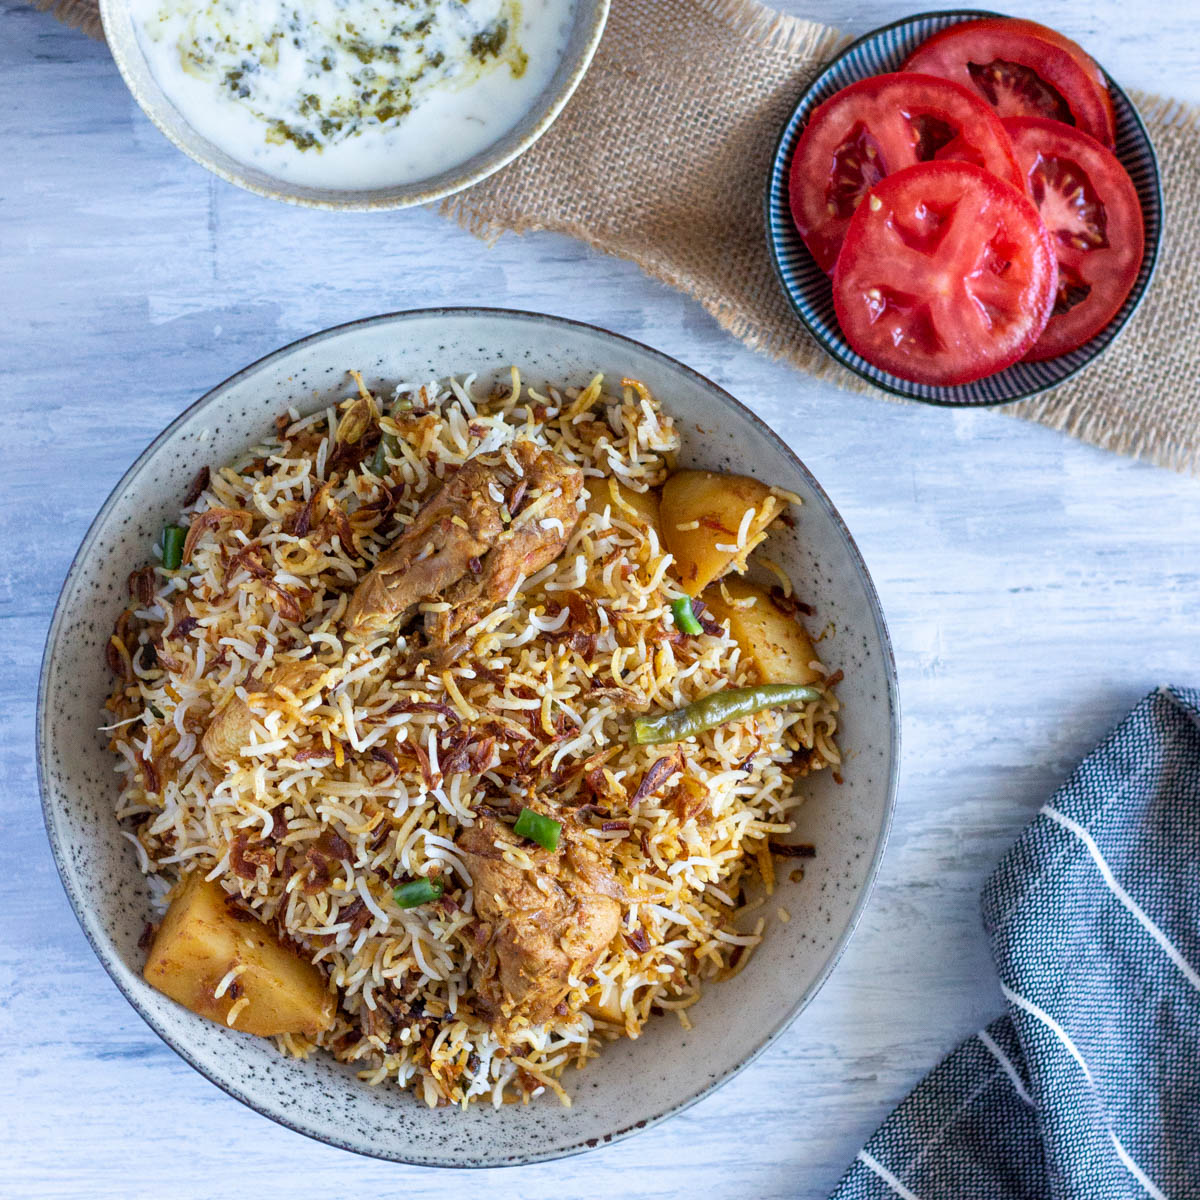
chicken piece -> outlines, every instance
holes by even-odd
[[[577,504],[585,481],[581,471],[550,451],[539,451],[531,442],[515,443],[513,453],[524,474],[511,488],[509,503],[512,520],[481,561],[479,571],[459,579],[442,597],[451,605],[448,611],[429,614],[425,627],[431,641],[443,648],[443,655],[455,653],[454,640],[510,594],[519,583],[554,561],[563,551],[581,517]]]
[[[215,713],[201,741],[202,751],[215,766],[224,767],[238,757],[241,749],[249,742],[253,715],[246,701],[234,693]],[[278,695],[278,689],[284,689],[299,699],[304,699],[326,674],[327,668],[314,660],[282,662],[268,674],[260,689],[268,695]]]
[[[534,868],[528,871],[505,861],[496,840],[517,841],[511,830],[489,813],[481,813],[475,824],[460,835],[458,846],[472,875],[479,947],[472,968],[476,1011],[498,1031],[521,1017],[536,1027],[550,1020],[569,989],[568,977],[587,975],[620,928],[624,891],[602,858],[564,830],[558,852],[531,851]]]
[[[372,570],[359,582],[345,613],[345,625],[351,638],[366,639],[394,622],[408,621],[420,601],[436,596],[470,570],[472,561],[485,554],[503,530],[501,503],[494,499],[487,485],[499,469],[490,459],[474,458],[467,461],[420,509],[414,520],[392,546],[378,558]]]
[[[561,552],[578,521],[577,502],[583,483],[582,471],[529,441],[518,441],[507,451],[469,459],[424,505],[412,523],[358,585],[347,608],[345,623],[350,638],[364,640],[393,624],[406,623],[420,602],[441,597],[453,606],[449,613],[430,614],[426,627],[432,641],[444,645],[512,591],[519,580],[553,561]]]

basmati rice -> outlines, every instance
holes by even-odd
[[[358,1067],[364,1081],[410,1088],[429,1105],[527,1100],[547,1090],[569,1104],[560,1077],[568,1065],[584,1066],[610,1038],[636,1035],[655,1012],[675,1011],[682,1022],[707,982],[742,971],[766,924],[744,894],[760,877],[768,839],[790,831],[801,776],[840,761],[835,742],[837,702],[830,688],[805,708],[763,712],[688,741],[676,771],[634,806],[635,785],[666,748],[628,745],[630,715],[755,681],[725,630],[686,638],[671,618],[671,561],[654,529],[608,485],[615,478],[641,492],[663,484],[680,444],[672,422],[640,382],[623,379],[620,397],[605,393],[599,375],[584,388],[525,389],[515,368],[510,387],[482,394],[472,378],[398,387],[391,410],[375,427],[398,439],[378,474],[339,440],[355,399],[304,418],[289,408],[276,437],[248,451],[238,467],[215,471],[182,522],[216,509],[233,512],[196,532],[191,556],[179,573],[154,567],[154,604],[131,606],[117,624],[109,660],[120,675],[104,717],[122,786],[116,814],[163,906],[182,871],[200,871],[317,962],[339,1000],[334,1026],[313,1040],[292,1033],[276,1039],[282,1052],[305,1058],[317,1046]],[[521,466],[508,448],[520,437],[583,469],[589,491],[604,501],[585,511],[558,560],[517,586],[470,631],[472,646],[442,671],[432,670],[413,632],[379,634],[363,645],[346,642],[339,623],[355,585],[447,476],[476,453],[500,450],[518,475]],[[608,859],[627,896],[619,934],[544,1027],[491,1028],[472,1008],[472,880],[457,839],[480,805],[526,788],[553,795],[585,839]],[[250,739],[222,772],[199,745],[212,717],[232,695],[251,704]],[[446,881],[442,900],[402,910],[391,896],[396,882],[433,873]],[[305,875],[304,851],[331,832],[349,849],[318,887]],[[314,655],[326,672],[300,690],[265,688],[267,671]],[[239,834],[263,851],[250,876],[236,872],[230,850]],[[750,553],[751,510],[729,550]],[[302,531],[295,520],[311,504],[313,518]],[[487,758],[463,764],[487,739]],[[220,995],[238,978],[235,967],[217,987]],[[531,865],[518,846],[505,857]]]

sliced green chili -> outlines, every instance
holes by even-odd
[[[690,597],[683,596],[671,602],[672,613],[676,627],[682,632],[689,635],[697,635],[703,633],[703,627],[695,615]]]
[[[810,703],[822,695],[818,688],[795,684],[769,684],[750,687],[730,689],[708,695],[682,708],[653,717],[638,717],[633,724],[633,743],[640,745],[676,742],[768,708],[799,703]]]
[[[432,880],[425,878],[418,878],[400,885],[394,889],[393,896],[399,907],[406,909],[414,908],[438,899],[443,893],[445,884],[440,880]]]
[[[376,450],[371,465],[372,473],[378,477],[382,478],[387,470],[387,458],[397,456],[399,449],[399,441],[396,436],[384,431]]]
[[[400,447],[400,439],[394,434],[384,431],[371,462],[371,472],[382,479],[387,471],[387,457],[397,457]],[[391,408],[391,415],[412,410],[415,404],[410,396],[402,396],[394,401]]]
[[[182,564],[184,544],[186,540],[187,531],[184,527],[173,524],[169,524],[164,527],[162,538],[162,543],[163,566],[169,570],[178,570]]]
[[[545,816],[527,807],[521,811],[513,829],[517,835],[534,841],[547,850],[556,851],[562,827],[561,822]]]

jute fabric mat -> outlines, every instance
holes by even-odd
[[[443,211],[483,238],[544,229],[567,234],[597,249],[631,260],[649,274],[697,299],[719,324],[751,347],[854,390],[873,390],[825,356],[800,326],[773,276],[765,241],[763,194],[771,151],[802,87],[847,40],[830,27],[777,13],[754,0],[613,0],[612,14],[592,67],[560,118],[532,149],[491,178],[442,204]],[[1061,429],[1098,446],[1200,474],[1200,339],[1193,314],[1200,283],[1200,108],[1135,92],[1134,98],[1158,151],[1166,202],[1166,233],[1156,277],[1136,317],[1102,357],[1074,380],[1038,398],[1007,407],[1003,411]],[[38,0],[62,19],[101,37],[96,0]]]

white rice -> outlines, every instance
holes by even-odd
[[[655,1011],[691,1008],[706,982],[740,970],[763,933],[761,918],[747,931],[743,888],[756,880],[768,840],[788,833],[802,775],[840,761],[834,741],[837,703],[831,692],[800,710],[763,712],[688,742],[679,768],[636,806],[630,800],[648,767],[673,748],[628,745],[629,718],[640,710],[677,707],[710,692],[754,681],[727,634],[676,637],[668,605],[680,592],[656,530],[608,500],[610,477],[644,491],[668,477],[679,443],[672,421],[637,381],[624,380],[621,397],[605,394],[599,376],[584,388],[524,389],[514,369],[510,386],[488,395],[475,392],[473,378],[396,389],[403,402],[381,425],[400,440],[380,479],[366,462],[350,470],[339,459],[338,431],[354,401],[303,418],[290,409],[285,434],[248,454],[240,470],[216,470],[190,512],[225,509],[251,514],[250,529],[223,524],[200,535],[182,572],[154,571],[152,603],[135,600],[113,634],[121,672],[104,718],[122,788],[116,811],[143,871],[157,878],[160,894],[185,871],[199,870],[308,953],[339,995],[336,1021],[320,1038],[281,1037],[280,1050],[303,1057],[319,1046],[358,1066],[364,1080],[410,1087],[430,1105],[527,1099],[546,1090],[568,1100],[558,1080],[568,1064],[582,1065],[612,1037],[636,1035]],[[582,765],[603,753],[603,818],[580,818],[584,838],[606,856],[627,894],[623,928],[588,975],[572,981],[563,1014],[544,1028],[518,1027],[499,1037],[472,1009],[472,881],[456,839],[481,803],[509,791],[519,756],[567,806],[587,800]],[[528,438],[581,468],[601,502],[587,508],[559,560],[523,581],[471,630],[474,646],[440,674],[410,652],[411,632],[348,646],[339,623],[354,586],[451,470],[476,453],[500,450],[519,474],[510,443]],[[251,739],[227,771],[212,766],[200,744],[212,715],[234,694],[252,706]],[[313,652],[327,671],[310,695],[263,691],[267,670]],[[391,889],[407,876],[441,875],[452,903],[399,909]],[[332,833],[348,848],[325,885],[311,887],[303,855],[316,839]],[[347,547],[332,520],[298,536],[284,526],[324,486],[322,505],[338,509],[354,536]],[[452,755],[488,737],[493,749],[475,771],[444,774]],[[270,852],[249,878],[233,870],[238,836]],[[268,575],[226,571],[233,554],[256,544]],[[755,544],[753,511],[745,514],[730,550],[744,556]],[[386,518],[376,506],[387,483],[403,490]],[[300,624],[288,619],[280,588],[303,613]],[[573,606],[582,603],[594,627],[580,629]],[[237,977],[232,970],[217,987],[223,996]]]

